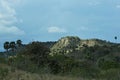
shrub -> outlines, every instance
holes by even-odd
[[[114,58],[109,59],[106,57],[102,57],[104,58],[100,58],[97,63],[98,67],[105,70],[113,68],[119,68],[120,66],[120,65],[116,60],[115,62]]]
[[[4,57],[0,57],[0,63],[7,63],[6,59]]]
[[[77,67],[72,68],[72,72],[71,70],[72,75],[78,76],[79,77],[80,76],[86,78],[94,78],[98,77],[99,71],[100,71],[97,67],[93,65],[92,61],[84,60],[85,61],[80,61],[76,64],[78,64]]]
[[[6,68],[1,68],[0,66],[0,80],[3,80],[8,74],[9,70]]]
[[[39,42],[33,42],[27,45],[25,50],[22,52],[20,53],[23,55],[26,57],[27,57],[33,62],[39,66],[40,66],[44,65],[47,61],[47,57],[49,53],[49,51],[50,51],[48,47],[46,47],[43,43]]]
[[[103,70],[100,72],[100,78],[103,80],[120,80],[120,69],[117,69],[113,68],[115,69]]]
[[[56,74],[57,73],[66,73],[71,72],[72,68],[75,66],[76,66],[76,61],[74,59],[67,57],[63,55],[55,55],[49,59],[50,61],[49,62],[49,66],[51,70],[51,72]]]

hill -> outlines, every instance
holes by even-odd
[[[85,40],[78,38],[80,37],[70,36],[66,36],[68,37],[63,37],[56,42],[51,49],[51,53],[54,54],[59,53],[57,54],[62,54],[75,53],[76,51],[80,51],[83,50],[81,49],[85,47],[89,47],[100,46],[98,47],[108,46],[108,47],[116,45],[116,44],[110,42],[104,41],[106,40],[94,39],[89,39]]]
[[[32,80],[36,80],[38,79],[43,80],[47,80],[50,77],[51,80],[77,80],[81,78],[84,78],[81,80],[92,80],[90,79],[99,80],[120,80],[120,44],[108,42],[104,40],[96,39],[89,39],[85,40],[75,36],[66,36],[68,37],[63,37],[56,42],[43,42],[35,41],[25,45],[26,46],[21,47],[17,47],[14,51],[10,51],[7,53],[11,54],[16,53],[13,55],[11,55],[5,58],[1,57],[0,58],[0,63],[8,65],[9,65],[7,70],[4,65],[3,68],[0,68],[1,78],[4,78],[1,76],[3,76],[12,80],[16,80],[16,78],[21,78],[19,77],[20,75],[23,80],[29,80],[29,78]],[[11,68],[8,72],[9,67],[11,67]],[[18,75],[16,76],[12,76],[16,74]],[[71,77],[75,77],[76,78],[71,78]],[[5,74],[8,73],[10,74]],[[43,75],[42,77],[40,76]],[[16,72],[15,70],[16,68]]]

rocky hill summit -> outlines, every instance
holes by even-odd
[[[57,48],[61,48],[61,49],[69,47],[73,47],[79,44],[81,40],[80,39],[79,37],[69,36],[65,37],[63,37],[59,40],[57,42],[52,48],[52,49]]]
[[[56,42],[56,45],[55,43],[51,49],[51,53],[53,54],[57,54],[55,53],[59,54],[57,53],[66,54],[71,53],[76,51],[76,50],[78,51],[83,50],[81,49],[87,46],[88,47],[92,47],[97,45],[98,46],[110,46],[114,44],[103,40],[97,39],[89,39],[85,40],[78,38],[80,37],[74,36],[65,36],[67,37],[63,37]]]
[[[51,53],[54,54],[60,53],[63,54],[72,52],[72,50],[76,47],[77,47],[81,40],[79,37],[71,36],[66,36],[68,37],[63,37],[56,42],[56,45],[55,43],[51,49]]]

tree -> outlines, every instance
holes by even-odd
[[[16,46],[15,42],[13,41],[11,42],[10,43],[10,47],[12,50],[13,52]]]
[[[17,40],[16,42],[19,47],[22,45],[22,41],[21,40]]]
[[[4,50],[5,48],[8,53],[8,49],[10,48],[10,46],[8,41],[7,40],[4,44]]]
[[[116,39],[114,40],[117,40],[117,36],[113,37]]]
[[[48,47],[46,47],[43,43],[39,42],[31,42],[33,43],[29,43],[26,47],[25,51],[23,51],[22,55],[24,55],[30,59],[32,61],[38,65],[38,66],[43,65],[47,62],[47,58],[50,51]]]
[[[6,49],[7,53],[3,54],[6,56],[4,57],[8,57],[8,53],[7,55],[8,51],[9,47],[10,49],[10,45],[8,41],[7,40],[4,44],[4,49]]]
[[[117,40],[117,36],[115,36],[114,39]]]

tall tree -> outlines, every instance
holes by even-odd
[[[10,44],[7,40],[4,44],[4,49],[6,49],[7,53],[9,48],[10,48]]]
[[[23,52],[23,56],[24,54],[26,57],[30,57],[28,58],[39,66],[42,65],[43,65],[47,62],[47,58],[49,54],[50,51],[48,47],[46,47],[43,43],[39,42],[33,42],[29,44],[26,46],[25,52]]]
[[[7,52],[4,54],[7,60],[8,55],[8,51],[10,47],[10,44],[7,40],[4,44],[4,48]]]
[[[117,43],[117,36],[114,37],[114,38],[116,41]]]
[[[14,41],[10,42],[10,47],[12,50],[13,52],[16,47],[16,45]]]
[[[116,39],[114,40],[117,40],[117,36],[113,37]]]
[[[19,47],[22,45],[22,41],[21,40],[17,40],[16,42]]]

